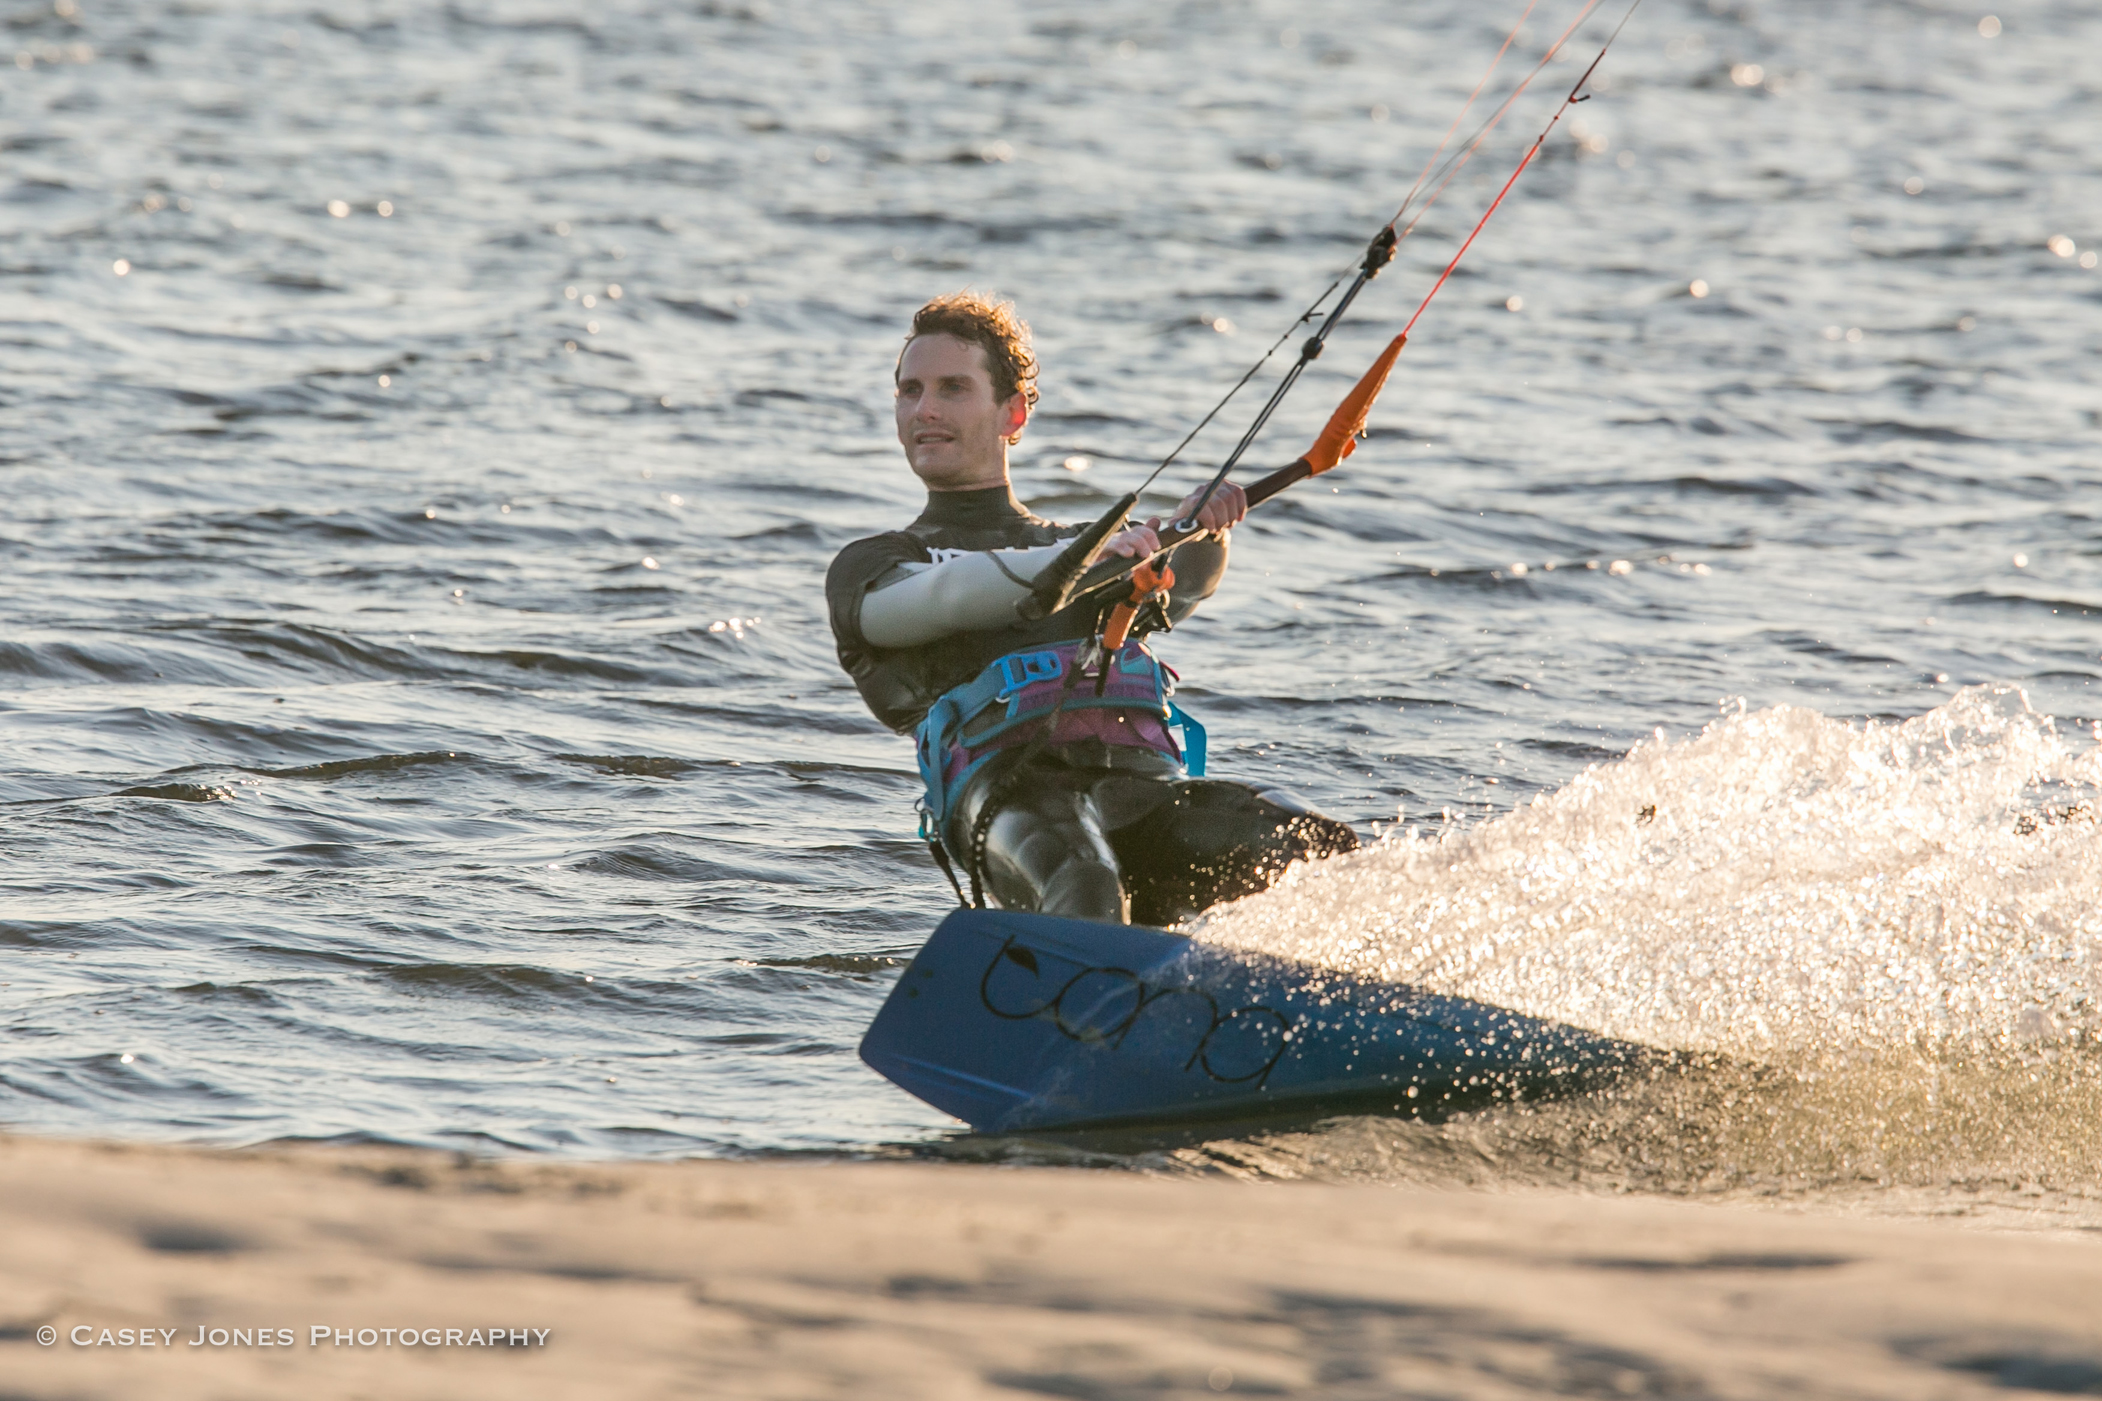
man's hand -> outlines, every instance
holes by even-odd
[[[1209,533],[1223,534],[1245,517],[1248,507],[1244,490],[1231,481],[1220,485],[1196,516],[1196,523]],[[1149,557],[1160,550],[1159,530],[1163,521],[1155,516],[1142,525],[1131,527],[1109,538],[1097,558],[1114,555],[1130,558]],[[1177,509],[1175,520],[1186,519],[1202,492],[1201,488],[1184,499]]]
[[[1197,524],[1207,531],[1218,534],[1229,530],[1245,517],[1249,508],[1245,493],[1241,487],[1229,481],[1220,484],[1196,517]],[[1182,501],[1177,511],[1177,519],[1187,518],[1201,493],[1201,488]]]

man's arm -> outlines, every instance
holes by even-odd
[[[1226,532],[1201,538],[1178,548],[1171,557],[1176,581],[1169,592],[1167,611],[1171,623],[1179,624],[1192,614],[1201,602],[1215,592],[1223,578],[1229,561],[1230,537]]]
[[[1066,548],[1062,543],[1024,549],[973,552],[935,561],[869,553],[856,568],[848,564],[851,553],[910,539],[899,535],[853,545],[836,561],[828,592],[833,594],[834,630],[842,637],[853,635],[872,647],[891,649],[917,646],[954,634],[1016,624],[1015,605],[1028,596],[1032,580]],[[1226,532],[1247,513],[1246,499],[1239,487],[1227,482],[1215,493],[1196,519],[1213,534],[1184,545],[1174,554],[1177,582],[1170,595],[1169,616],[1178,623],[1217,588],[1229,560]],[[1105,543],[1100,557],[1148,555],[1158,549],[1157,520],[1122,531]],[[1177,508],[1184,515],[1195,503],[1195,493]]]
[[[1033,548],[961,554],[936,563],[908,563],[897,566],[874,582],[860,601],[859,625],[862,636],[873,646],[884,648],[914,647],[952,634],[1004,626],[1018,622],[1015,605],[1030,594],[1030,581],[1066,547],[1060,543]]]

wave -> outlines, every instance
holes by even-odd
[[[1591,767],[1569,784],[1489,822],[1431,833],[1413,826],[1356,855],[1296,868],[1278,888],[1221,910],[1200,925],[1200,937],[1483,1000],[1659,1046],[1747,1055],[1963,1042],[1986,1048],[2102,1035],[2102,842],[2096,841],[2102,750],[2072,744],[2012,686],[1979,686],[1910,721],[1850,725],[1790,706],[1732,715],[1679,743],[1659,732],[1616,763]]]
[[[1494,1110],[1441,1124],[1371,1118],[1182,1149],[1163,1160],[1179,1170],[1250,1176],[1714,1193],[1800,1194],[1887,1210],[1892,1186],[1962,1194],[1980,1210],[2095,1217],[2102,1162],[2102,749],[2070,739],[2011,686],[1980,686],[1904,723],[1845,724],[1792,706],[1728,715],[1684,742],[1658,736],[1520,808],[1472,827],[1405,831],[1355,855],[1295,869],[1279,887],[1216,912],[1197,929],[1203,938],[1468,996],[1681,1052],[1666,1066],[1578,1100]]]

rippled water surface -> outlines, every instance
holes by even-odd
[[[964,284],[1014,295],[1037,330],[1045,400],[1015,459],[1018,489],[1049,515],[1092,515],[1164,452],[1390,214],[1515,17],[1464,4],[952,5],[542,3],[21,4],[9,16],[0,173],[0,617],[0,1121],[30,1130],[224,1142],[339,1136],[612,1156],[937,1144],[949,1123],[861,1068],[853,1044],[949,895],[912,835],[909,748],[869,719],[833,660],[818,585],[832,552],[918,508],[888,425],[887,370],[912,307]],[[1730,1058],[1727,1067],[1613,1098],[1441,1127],[1367,1121],[1186,1152],[1176,1163],[1258,1173],[1885,1192],[1939,1210],[1989,1181],[2080,1202],[2094,1193],[2101,873],[2090,798],[2102,652],[2102,376],[2102,110],[2092,9],[2040,2],[2001,20],[1943,6],[1650,1],[1419,327],[1357,456],[1252,518],[1221,594],[1163,647],[1212,733],[1215,772],[1285,782],[1385,844],[1216,918],[1212,936],[1283,947]],[[1366,295],[1255,456],[1285,462],[1417,301],[1582,63],[1555,63]],[[1573,14],[1540,10],[1509,62],[1519,72]],[[1200,438],[1176,494],[1230,439]]]

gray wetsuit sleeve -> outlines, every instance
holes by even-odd
[[[1177,579],[1169,594],[1168,613],[1172,622],[1179,624],[1194,612],[1200,602],[1216,590],[1223,578],[1230,554],[1230,536],[1213,535],[1183,546],[1175,551],[1173,566]]]
[[[908,563],[897,566],[875,581],[860,601],[859,631],[870,644],[880,648],[915,647],[949,635],[1006,626],[1018,621],[1014,606],[1029,594],[1029,582],[1066,547],[1061,543],[1029,549],[959,554],[931,564]]]

